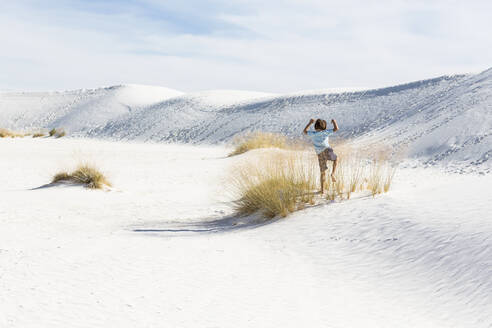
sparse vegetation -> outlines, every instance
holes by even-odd
[[[6,138],[8,137],[13,138],[31,136],[31,134],[33,138],[36,138],[46,136],[46,133],[42,131],[38,131],[33,133],[27,133],[15,132],[7,129],[1,128],[0,129],[0,138]],[[59,138],[65,136],[66,134],[65,130],[60,128],[57,129],[53,128],[48,133],[48,135],[54,137]]]
[[[366,190],[370,192],[372,196],[386,192],[390,189],[396,169],[391,163],[388,151],[381,151],[376,153],[373,159],[363,155],[363,153],[346,146],[341,148],[336,152],[339,154],[338,165],[335,175],[336,181],[334,184],[329,177],[325,184],[327,187],[327,194],[326,198],[334,201],[337,197],[341,199],[345,198],[350,199],[352,193]]]
[[[65,136],[66,134],[65,130],[61,128],[54,128],[50,130],[48,134],[49,134],[50,137],[54,137],[59,138]]]
[[[86,164],[81,164],[72,173],[64,172],[60,172],[56,174],[53,178],[52,183],[61,182],[70,182],[84,185],[89,188],[94,189],[101,189],[107,186],[111,187],[111,183],[108,180],[103,173],[93,166]]]
[[[360,190],[363,179],[363,167],[360,165],[362,164],[360,160],[359,161],[357,157],[352,158],[348,158],[349,161],[353,161],[353,163],[349,164],[350,169],[350,173],[348,175],[348,185],[347,198],[350,199],[352,193],[356,192]]]
[[[395,168],[391,167],[387,161],[383,160],[374,160],[371,164],[367,181],[367,189],[370,190],[373,197],[378,194],[389,191],[395,172]]]
[[[256,163],[250,162],[234,169],[231,177],[233,190],[239,199],[235,203],[237,213],[245,215],[260,212],[267,218],[272,218],[278,215],[285,216],[294,211],[305,207],[307,203],[314,204],[314,190],[316,182],[316,171],[312,161],[306,161],[302,158],[302,154],[289,151],[275,151],[259,158]]]
[[[11,131],[10,130],[1,128],[0,131],[0,138],[6,138],[8,137],[13,138],[20,137],[24,137],[25,135],[26,134],[22,133]]]
[[[254,149],[263,148],[295,149],[302,149],[305,145],[300,141],[289,140],[286,136],[276,133],[258,132],[254,132],[238,137],[233,140],[234,150],[228,155],[231,156],[238,155]]]
[[[237,213],[245,215],[260,212],[266,217],[285,216],[292,212],[303,208],[309,203],[313,204],[315,199],[315,193],[319,188],[319,168],[315,154],[310,151],[302,151],[302,147],[289,145],[288,138],[273,134],[257,133],[239,142],[235,150],[231,155],[238,154],[257,148],[271,147],[284,148],[261,153],[254,157],[246,164],[235,168],[231,176],[234,191],[238,199],[235,203]],[[341,140],[335,147],[335,151],[338,155],[338,164],[333,183],[330,175],[331,167],[327,170],[325,185],[325,198],[331,201],[349,199],[357,192],[369,192],[373,197],[384,192],[388,192],[391,186],[396,169],[390,162],[390,150],[383,146],[372,147],[370,153],[364,150],[354,149],[349,142]]]

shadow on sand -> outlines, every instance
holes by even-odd
[[[278,221],[278,219],[267,219],[263,218],[259,215],[239,216],[235,214],[232,214],[224,217],[212,219],[209,217],[190,222],[169,222],[155,223],[150,227],[133,227],[132,231],[134,232],[155,235],[163,235],[167,236],[174,235],[205,234],[226,232],[250,229],[256,228]]]
[[[111,187],[105,186],[101,188],[91,188],[84,184],[70,181],[59,181],[61,182],[57,182],[45,184],[38,187],[36,187],[28,189],[28,190],[33,191],[40,190],[57,187],[58,188],[72,188],[77,189],[96,190],[101,190],[106,192],[113,191],[119,191],[119,190]]]
[[[29,189],[27,190],[39,190],[56,187],[62,187],[66,188],[77,187],[85,186],[82,184],[80,184],[68,182],[56,182],[54,183],[50,183],[42,185],[41,186]]]
[[[283,218],[277,217],[271,219],[265,218],[259,213],[247,216],[241,216],[237,214],[232,214],[218,218],[216,216],[210,217],[206,217],[192,221],[179,222],[173,221],[166,221],[154,223],[149,223],[131,227],[132,232],[140,233],[159,236],[169,236],[173,235],[177,236],[203,234],[229,232],[241,230],[253,229],[277,222]],[[320,198],[314,205],[306,205],[304,210],[309,209],[317,208],[337,203],[335,202]],[[354,197],[353,200],[362,200],[372,198],[372,196],[364,195],[358,197]],[[319,196],[319,191],[312,194]]]

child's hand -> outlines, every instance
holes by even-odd
[[[309,123],[311,123],[311,124],[315,122],[315,120],[314,119],[310,119]]]

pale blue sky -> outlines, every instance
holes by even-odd
[[[58,90],[95,87],[127,83],[160,85],[185,91],[212,89],[240,89],[276,92],[342,87],[377,87],[447,74],[481,71],[492,66],[492,24],[490,19],[491,1],[459,1],[447,0],[425,1],[373,1],[351,0],[347,1],[305,0],[265,1],[252,0],[223,1],[91,0],[24,0],[10,1],[0,0],[0,90]]]

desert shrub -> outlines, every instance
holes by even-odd
[[[235,209],[241,216],[259,212],[269,219],[279,215],[285,217],[290,213],[302,208],[309,203],[313,204],[316,179],[316,171],[313,165],[314,161],[304,159],[305,155],[303,152],[278,151],[260,154],[256,161],[251,161],[233,169],[230,179],[234,194],[238,199],[235,203]]]
[[[281,134],[276,133],[260,132],[254,132],[234,138],[233,142],[234,150],[228,155],[231,156],[238,155],[254,149],[265,148],[293,149],[299,150],[305,148],[306,144],[300,139],[298,140],[290,139],[285,136]]]
[[[77,167],[77,169],[70,173],[66,172],[60,172],[56,174],[53,178],[52,183],[61,182],[65,181],[84,185],[89,188],[94,189],[101,189],[106,186],[111,186],[111,184],[108,180],[103,173],[93,166],[86,164],[82,164]]]

